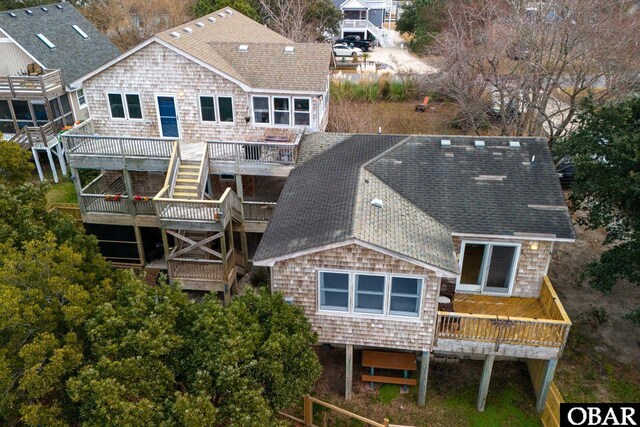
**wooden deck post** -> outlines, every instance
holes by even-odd
[[[536,404],[536,413],[543,413],[546,403],[550,386],[551,386],[557,365],[558,359],[549,359],[545,364],[544,372]]]
[[[35,162],[40,181],[44,181],[44,176],[42,168],[40,162],[38,152],[33,146],[32,149],[31,147],[33,157]]]
[[[345,382],[345,400],[350,400],[352,397],[352,388],[353,366],[353,345],[346,345],[346,359]]]
[[[137,225],[134,225],[134,231],[136,239],[137,247],[139,255],[139,258],[141,266],[145,266],[146,262],[144,250],[144,245],[143,243],[141,234],[140,229]]]
[[[59,180],[54,160],[52,154],[50,147],[46,147],[45,149],[49,162],[54,180],[55,184],[59,182]]]
[[[130,215],[135,216],[136,212],[134,199],[134,194],[133,185],[129,171],[126,169],[122,170],[124,185],[125,183],[125,190],[127,195],[126,202]]]
[[[422,358],[420,366],[419,392],[418,401],[418,406],[425,406],[426,402],[427,383],[429,366],[430,354],[428,351],[422,351]]]
[[[477,403],[477,410],[481,412],[484,411],[490,380],[493,364],[495,359],[495,355],[491,354],[487,355],[485,360],[478,394]]]
[[[305,427],[308,427],[313,426],[313,402],[308,395],[305,395],[303,399],[304,399],[304,423]]]

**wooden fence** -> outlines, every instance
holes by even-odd
[[[552,381],[549,391],[545,407],[541,415],[542,424],[546,427],[559,427],[560,406],[564,401],[556,385]],[[544,374],[545,360],[528,360],[527,365],[533,386],[537,394],[539,393]]]
[[[306,395],[303,397],[304,411],[304,420],[283,412],[279,412],[279,415],[299,425],[307,427],[318,427],[313,424],[313,405],[314,403],[322,406],[330,410],[346,416],[352,419],[357,420],[363,423],[367,426],[378,427],[392,427],[389,423],[389,419],[385,418],[382,422],[377,422],[351,412],[313,397]]]

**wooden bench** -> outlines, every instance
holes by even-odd
[[[370,375],[362,375],[362,381],[370,382],[372,387],[374,382],[381,383],[397,384],[405,386],[417,384],[416,380],[408,378],[408,372],[417,370],[417,365],[415,355],[411,353],[391,352],[364,350],[363,355],[362,366],[370,368]],[[402,370],[405,377],[394,377],[375,375],[375,368],[391,370]]]
[[[413,386],[417,385],[417,380],[412,378],[393,377],[372,375],[368,375],[364,374],[366,375],[362,375],[362,380],[366,382],[388,383],[389,384],[406,385]]]

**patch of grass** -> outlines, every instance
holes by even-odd
[[[51,188],[47,194],[47,201],[49,204],[64,203],[77,203],[77,198],[74,185],[71,181],[63,181],[50,187]]]
[[[400,387],[396,385],[388,384],[383,384],[379,390],[379,394],[380,402],[387,405],[391,403],[400,396]]]
[[[534,413],[530,413],[522,409],[523,394],[512,384],[509,384],[500,390],[492,389],[488,396],[484,412],[478,412],[475,406],[476,390],[468,387],[461,393],[449,396],[444,401],[444,405],[447,409],[457,412],[463,416],[466,420],[467,425],[476,427],[521,426],[525,427],[532,426],[540,426],[540,420],[536,417]]]
[[[623,379],[611,378],[609,386],[610,392],[611,390],[612,401],[621,402],[638,402],[640,399],[640,385],[629,382]]]

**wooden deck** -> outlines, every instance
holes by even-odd
[[[502,297],[456,293],[453,302],[454,312],[459,313],[491,315],[513,317],[521,317],[535,319],[553,319],[550,315],[546,313],[544,308],[540,301],[534,298]]]
[[[40,99],[52,99],[65,93],[65,91],[60,70],[49,70],[43,74],[36,76],[4,76],[0,77],[0,99],[21,99],[25,100]]]
[[[445,351],[476,353],[491,351],[497,352],[506,345],[510,350],[501,349],[507,356],[510,351],[518,351],[520,355],[537,353],[534,348],[545,348],[550,350],[540,350],[540,354],[558,354],[562,352],[571,326],[571,322],[549,280],[545,275],[539,298],[516,298],[463,294],[455,294],[453,304],[454,312],[439,311],[436,329],[435,347]]]

